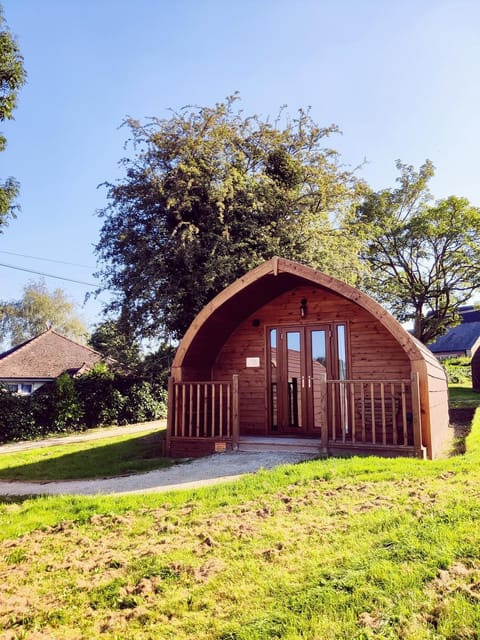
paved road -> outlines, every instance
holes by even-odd
[[[308,454],[281,452],[274,453],[270,452],[226,452],[177,464],[169,468],[133,475],[91,480],[78,480],[55,482],[0,482],[0,495],[67,495],[126,494],[132,493],[163,492],[173,490],[198,488],[235,480],[248,473],[253,473],[262,468],[269,469],[282,464],[298,463],[313,457]],[[71,436],[50,439],[43,441],[16,443],[0,446],[0,453],[25,450],[29,448],[110,437],[119,433],[134,433],[157,427],[163,427],[163,422],[108,429]]]

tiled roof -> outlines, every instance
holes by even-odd
[[[0,355],[0,379],[54,379],[67,370],[71,373],[82,369],[87,370],[100,361],[105,359],[101,354],[62,335],[50,329],[43,333],[5,352]]]
[[[437,340],[429,346],[430,350],[434,353],[469,351],[473,348],[480,337],[480,311],[474,310],[461,313],[462,317],[462,323],[452,328],[445,334],[437,338]]]

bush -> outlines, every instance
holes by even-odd
[[[41,427],[38,426],[33,416],[31,398],[28,396],[20,396],[12,393],[5,388],[0,387],[0,441],[2,443],[24,439],[29,439],[41,434]]]
[[[0,442],[5,442],[33,438],[51,433],[68,432],[95,427],[148,421],[166,417],[167,406],[166,391],[160,386],[141,380],[113,374],[103,366],[98,366],[76,380],[64,373],[54,383],[45,386],[30,396],[21,396],[14,394],[3,388],[0,391]]]
[[[442,361],[442,363],[447,373],[448,382],[451,383],[462,384],[471,383],[471,359],[467,357],[457,357],[455,358],[449,358]]]
[[[150,383],[143,381],[132,384],[125,396],[125,400],[124,409],[122,415],[122,420],[125,423],[140,422],[145,422],[156,419],[166,417],[166,393],[164,389],[159,389],[155,392],[154,386]]]

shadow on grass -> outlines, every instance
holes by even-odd
[[[449,413],[449,418],[450,426],[454,431],[454,441],[451,455],[462,455],[466,453],[466,438],[471,430],[472,422],[475,411],[475,408],[457,408],[451,407]]]
[[[43,481],[70,480],[102,478],[143,472],[166,467],[173,465],[173,460],[164,457],[165,430],[120,442],[104,445],[94,446],[84,450],[65,454],[26,464],[0,469],[0,480]]]

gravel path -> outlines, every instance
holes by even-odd
[[[269,469],[282,464],[297,463],[311,458],[310,454],[283,452],[279,453],[265,452],[258,453],[246,452],[225,452],[187,462],[180,463],[169,468],[152,471],[145,473],[104,479],[51,482],[0,482],[0,495],[72,495],[121,494],[155,492],[161,492],[207,486],[235,480],[248,473],[253,473],[262,468]]]

